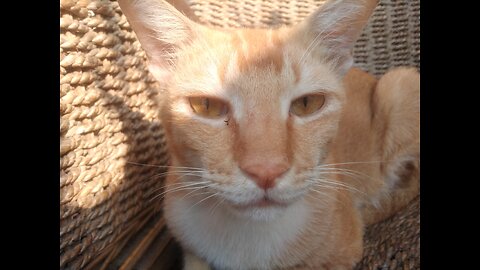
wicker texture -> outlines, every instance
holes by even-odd
[[[165,164],[166,156],[162,128],[157,116],[159,109],[154,97],[160,87],[147,72],[145,64],[145,54],[115,1],[61,1],[60,38],[60,113],[60,142],[61,148],[60,207],[60,265],[62,269],[80,269],[95,257],[98,252],[117,239],[138,220],[138,215],[147,209],[151,201],[151,191],[159,188],[162,184],[154,175],[159,169],[135,165],[131,163]]]
[[[385,270],[393,270],[420,269],[420,222],[419,218],[420,214],[420,199],[418,196],[405,208],[392,217],[380,223],[371,226],[365,231],[364,254],[364,259],[357,265],[356,270],[366,269]]]
[[[384,74],[390,68],[396,66],[412,66],[420,68],[420,0],[414,0],[382,0],[375,10],[361,36],[357,41],[353,53],[356,66],[374,75]],[[220,27],[234,27],[267,28],[273,26],[297,24],[323,4],[325,0],[303,0],[298,1],[278,0],[268,0],[264,1],[256,0],[232,0],[228,1],[208,0],[191,0],[191,6],[195,13],[204,24]]]
[[[60,269],[86,269],[100,259],[99,255],[113,257],[129,239],[129,235],[140,230],[152,215],[154,207],[159,206],[159,200],[152,200],[153,192],[161,187],[163,180],[156,175],[164,170],[153,166],[141,166],[137,164],[166,165],[167,159],[162,126],[158,117],[159,107],[155,99],[161,92],[161,87],[147,71],[145,54],[129,25],[115,1],[95,0],[60,0],[60,137]],[[419,67],[419,0],[404,1],[384,0],[379,5],[364,33],[354,47],[355,65],[379,76],[393,66],[406,65]],[[195,0],[190,2],[194,11],[204,23],[221,27],[268,27],[299,22],[324,2],[307,0],[289,1],[272,1],[250,0],[238,1]],[[371,255],[371,262],[385,258]],[[362,265],[369,267],[374,264],[366,262]],[[385,241],[385,253],[389,251]]]

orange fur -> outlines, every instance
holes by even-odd
[[[161,114],[171,155],[171,170],[166,180],[165,215],[170,229],[187,253],[185,269],[213,265],[218,268],[245,269],[351,269],[362,256],[362,236],[364,226],[385,218],[402,207],[418,194],[419,175],[419,75],[414,69],[400,68],[391,71],[378,80],[369,74],[351,67],[350,50],[377,1],[332,0],[298,26],[273,29],[210,29],[189,20],[164,1],[146,0],[134,1],[120,0],[120,6],[130,21],[149,57],[151,71],[166,87]],[[191,110],[188,97],[214,97],[228,104],[229,112],[215,119],[204,118]],[[325,95],[325,103],[317,112],[307,116],[295,116],[288,110],[292,101],[310,94]],[[188,15],[187,7],[181,5],[181,10]],[[168,24],[177,26],[172,31]],[[169,20],[157,26],[164,18]]]
[[[249,71],[249,69],[260,69],[272,66],[277,73],[280,73],[283,67],[283,52],[282,44],[277,34],[270,30],[265,33],[265,30],[253,29],[245,29],[235,32],[234,41],[232,46],[237,53],[237,64],[241,72],[244,73]]]

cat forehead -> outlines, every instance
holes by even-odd
[[[289,33],[289,28],[280,28],[278,29],[244,29],[208,32],[203,34],[203,38],[196,41],[192,48],[187,48],[189,56],[182,60],[182,72],[176,74],[178,84],[184,87],[180,90],[200,92],[204,94],[210,94],[222,96],[220,91],[225,93],[231,91],[237,92],[263,91],[272,94],[277,94],[286,90],[291,92],[292,88],[299,88],[305,91],[326,88],[333,89],[338,87],[335,76],[327,66],[322,64],[320,60],[309,57],[304,57],[308,46],[305,42],[294,39]]]
[[[277,30],[269,29],[265,30],[261,29],[242,29],[231,33],[230,44],[235,52],[236,64],[241,73],[245,73],[253,69],[265,69],[270,68],[279,73],[283,70],[284,62],[284,51],[285,49],[283,37],[281,35],[281,30]]]
[[[192,41],[189,46],[185,47],[179,58],[183,67],[198,64],[202,64],[204,69],[209,64],[215,64],[218,69],[218,75],[223,82],[229,70],[232,71],[232,68],[239,73],[245,74],[254,70],[270,69],[278,74],[282,73],[285,63],[285,55],[287,51],[285,36],[286,29],[231,29],[225,30],[202,28],[198,38]]]

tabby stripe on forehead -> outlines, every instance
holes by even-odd
[[[232,46],[236,49],[237,57],[237,65],[240,72],[246,72],[254,68],[263,69],[273,67],[276,72],[281,73],[283,66],[283,43],[278,37],[276,33],[271,30],[248,29],[246,30],[238,31],[232,41]]]
[[[297,63],[293,61],[291,63],[291,68],[293,71],[295,78],[294,82],[297,83],[300,81],[300,69]]]

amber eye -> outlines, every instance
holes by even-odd
[[[218,118],[226,115],[228,111],[228,107],[226,103],[218,99],[211,98],[205,97],[190,97],[189,99],[190,105],[193,111],[198,115],[209,118]]]
[[[299,98],[295,100],[291,103],[290,112],[298,116],[306,116],[311,114],[319,110],[323,105],[325,101],[325,96],[322,94],[313,94],[309,95],[306,95]]]

